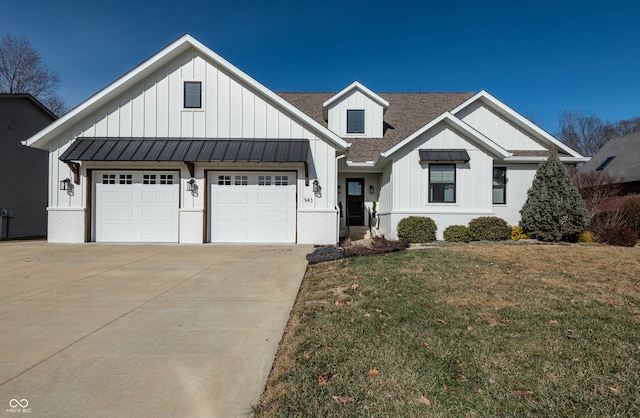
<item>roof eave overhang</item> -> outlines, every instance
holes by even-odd
[[[549,157],[539,156],[513,156],[501,160],[505,162],[520,163],[539,163],[545,161]],[[578,157],[580,158],[572,157],[559,157],[560,161],[566,163],[578,163],[590,161],[590,157]]]
[[[192,47],[212,60],[223,69],[233,74],[252,87],[259,93],[287,111],[291,115],[307,126],[321,138],[325,138],[334,144],[336,148],[343,150],[348,148],[348,143],[325,127],[255,80],[188,34],[181,37],[103,89],[98,92],[53,123],[27,140],[22,144],[42,149],[47,149],[47,143],[80,119],[117,96],[137,82],[152,73],[165,64]]]

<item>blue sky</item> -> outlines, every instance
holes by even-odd
[[[506,1],[351,1],[347,0],[197,1],[126,1],[94,2],[80,1],[0,0],[0,35],[7,33],[28,38],[47,64],[61,76],[60,94],[71,107],[77,105],[185,33],[189,33],[223,57],[274,91],[338,91],[356,79],[376,92],[407,91],[477,91],[484,89],[552,133],[556,132],[561,111],[580,111],[613,121],[640,116],[640,31],[637,23],[640,10],[639,2],[538,0],[534,2]]]

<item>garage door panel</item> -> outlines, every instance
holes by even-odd
[[[215,212],[214,219],[217,223],[220,222],[229,223],[238,222],[243,223],[249,221],[249,211],[245,208],[230,208],[220,208]]]
[[[261,210],[257,212],[257,221],[261,223],[286,223],[290,220],[290,216],[287,210],[278,210],[280,211],[272,210]]]
[[[294,243],[296,235],[296,190],[295,173],[279,173],[211,173],[209,178],[211,186],[210,207],[210,216],[211,222],[210,233],[212,242],[253,242],[276,243]]]
[[[175,199],[175,195],[174,190],[165,190],[161,191],[143,191],[141,195],[141,203],[152,204],[164,204],[173,205]],[[172,187],[170,186],[154,186],[157,187]],[[177,187],[173,187],[173,189],[177,189]]]
[[[230,190],[228,191],[219,191],[216,196],[216,203],[219,205],[249,204],[249,193],[243,190],[240,191],[236,190]]]
[[[286,205],[289,201],[289,197],[290,199],[289,193],[283,192],[257,192],[257,203],[267,205]]]
[[[153,179],[162,176],[178,176],[174,174],[168,174],[135,172],[133,173],[99,173],[95,176],[96,180],[95,189],[95,202],[94,239],[98,242],[178,242],[178,228],[179,184],[158,184],[152,183]]]

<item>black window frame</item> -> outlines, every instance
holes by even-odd
[[[456,164],[444,163],[429,163],[429,177],[428,184],[429,182],[428,199],[428,203],[456,203],[457,187],[457,175]],[[434,167],[440,167],[442,166],[453,167],[453,174],[454,176],[453,183],[432,183],[432,173]],[[448,184],[453,186],[453,200],[447,201],[445,197],[445,188]],[[442,198],[436,198],[434,191],[434,187],[438,184],[438,189],[442,186],[442,190],[437,191],[438,195],[442,194]]]
[[[507,167],[493,167],[492,178],[492,204],[507,204]],[[496,181],[496,171],[502,171],[503,173],[502,177],[503,181],[502,184],[496,184],[495,179]],[[502,189],[502,202],[496,202],[495,197],[495,191],[501,189]]]
[[[365,109],[347,109],[347,129],[346,133],[351,135],[352,134],[365,134]],[[357,115],[361,115],[361,121],[354,121],[353,117],[350,117],[350,115]],[[358,123],[357,129],[352,129],[355,127],[351,126],[356,123]],[[361,131],[360,128],[360,122],[361,124]],[[352,121],[350,124],[350,120]]]
[[[184,81],[184,100],[183,104],[185,109],[198,109],[202,108],[202,82],[198,81]],[[198,85],[198,91],[197,95],[194,93],[188,93],[188,87],[194,85]],[[197,105],[188,99],[195,100],[196,96],[197,98]]]

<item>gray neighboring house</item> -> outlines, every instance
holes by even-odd
[[[0,94],[0,216],[0,239],[43,237],[47,235],[48,159],[48,152],[22,145],[21,141],[25,140],[53,122],[58,118],[30,94]]]
[[[606,173],[620,180],[622,195],[640,193],[640,130],[626,135],[614,138],[609,141],[588,161],[578,170],[583,173],[594,172],[601,172]]]

